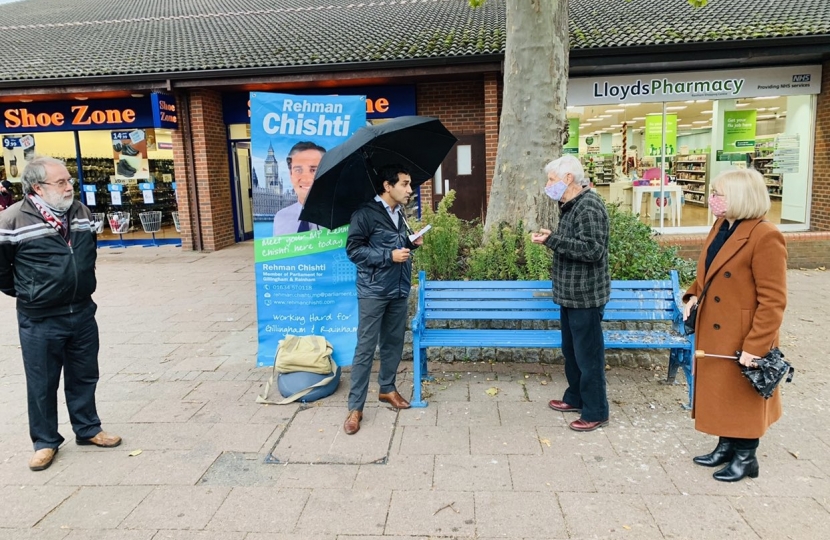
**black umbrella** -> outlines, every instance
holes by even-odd
[[[335,147],[324,155],[320,163],[312,186],[299,218],[330,229],[349,223],[352,213],[363,203],[372,199],[376,195],[373,182],[379,169],[385,165],[398,164],[405,166],[410,172],[413,188],[431,178],[457,140],[436,118],[413,116],[394,118],[380,125],[362,127],[345,142]]]
[[[791,382],[794,374],[794,368],[784,358],[784,354],[776,347],[770,350],[765,356],[755,360],[755,366],[749,367],[739,364],[741,371],[760,395],[766,399],[772,396],[773,392],[782,379],[787,375],[787,382]],[[736,352],[736,356],[731,356],[707,354],[700,350],[695,352],[696,359],[702,356],[739,360],[741,351]]]

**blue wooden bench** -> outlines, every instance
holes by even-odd
[[[500,329],[480,328],[488,324],[475,321],[518,321],[517,327],[528,326],[520,321],[559,321],[561,308],[551,299],[551,281],[428,281],[422,270],[419,275],[417,311],[412,321],[414,381],[413,407],[424,407],[428,405],[422,398],[422,382],[430,379],[427,366],[427,347],[561,348],[561,331],[557,329]],[[681,296],[677,271],[672,270],[669,279],[652,281],[640,280],[612,281],[611,301],[606,305],[603,321],[624,329],[604,329],[605,349],[670,349],[669,382],[673,382],[679,366],[683,367],[689,386],[690,403],[692,394],[691,361],[693,353],[693,338],[682,334]],[[646,330],[625,328],[628,323],[661,322],[671,323],[671,327]],[[447,328],[447,321],[471,321],[460,325],[474,328]]]

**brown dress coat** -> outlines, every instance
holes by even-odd
[[[712,281],[699,307],[695,334],[696,348],[712,354],[734,355],[736,351],[744,351],[762,357],[779,342],[779,334],[787,299],[786,280],[787,252],[784,237],[773,223],[759,219],[742,221],[719,251],[706,273],[705,262],[707,251],[723,221],[718,218],[704,244],[697,268],[697,279],[684,295],[684,303],[692,294],[699,297],[708,279]],[[692,414],[697,431],[725,437],[760,438],[769,426],[779,419],[782,413],[780,388],[767,400],[758,395],[742,374],[736,360],[706,357],[693,362],[694,394]]]

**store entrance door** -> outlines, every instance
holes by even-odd
[[[253,215],[250,141],[232,141],[233,171],[234,176],[233,183],[233,198],[235,202],[234,213],[235,236],[238,241],[253,239]]]
[[[486,194],[485,155],[484,134],[458,136],[458,142],[450,151],[441,166],[442,185],[438,187],[433,198],[435,202],[435,209],[445,193],[451,189],[456,191],[456,198],[450,211],[458,217],[465,220],[471,220],[479,218],[484,221],[486,210]]]

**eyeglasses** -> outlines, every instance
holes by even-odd
[[[52,185],[56,186],[60,188],[66,188],[68,185],[71,186],[75,184],[75,179],[70,179],[66,180],[60,180],[55,182],[49,183],[51,182],[40,182],[40,184],[45,185]]]

